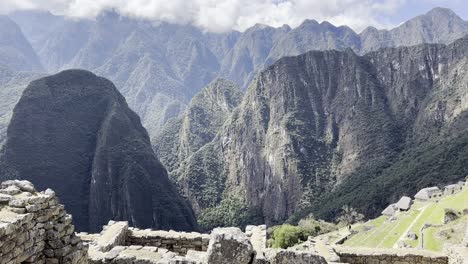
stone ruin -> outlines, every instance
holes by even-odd
[[[267,249],[266,244],[267,233],[265,225],[259,226],[248,226],[245,233],[238,228],[231,227],[214,229],[210,235],[206,234],[169,231],[142,230],[129,227],[127,222],[118,222],[110,221],[100,234],[79,233],[78,236],[89,244],[89,263],[94,264],[114,263],[119,264],[139,264],[148,263],[167,264],[171,263],[190,264],[270,264],[324,264],[328,262],[322,257],[310,252],[291,250],[283,250]]]
[[[244,233],[238,228],[216,228],[209,234],[168,231],[143,230],[129,227],[127,222],[110,221],[99,234],[75,233],[71,215],[67,214],[51,189],[39,193],[29,181],[4,181],[0,187],[0,264],[34,263],[61,264],[103,264],[107,263],[124,264],[289,264],[323,264],[327,263],[374,264],[446,264],[451,263],[464,264],[466,247],[454,248],[447,254],[425,252],[413,250],[405,251],[348,248],[332,245],[325,249],[328,253],[314,249],[314,243],[302,248],[278,249],[267,248],[267,233],[266,226],[247,226]],[[465,240],[468,246],[468,236]]]
[[[32,184],[27,181],[6,181],[1,184],[0,195],[0,263],[5,264],[28,263],[41,263],[60,264],[64,263],[77,264],[81,264],[88,263],[87,252],[87,248],[82,242],[80,238],[75,235],[75,231],[72,221],[72,216],[66,213],[63,205],[59,204],[54,192],[49,189],[43,192],[37,192]]]

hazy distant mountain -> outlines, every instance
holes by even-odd
[[[199,213],[199,221],[206,226],[224,224],[229,220],[223,218],[226,211],[245,212],[244,207],[250,213],[238,215],[238,222],[253,222],[257,219],[271,223],[284,220],[293,215],[300,216],[311,212],[320,217],[332,218],[343,204],[348,204],[369,215],[373,215],[401,194],[411,195],[421,187],[460,180],[467,175],[468,149],[468,89],[468,37],[447,46],[428,44],[418,46],[382,49],[360,57],[350,49],[343,51],[311,51],[299,56],[282,58],[259,74],[250,86],[239,107],[234,110],[212,140],[196,151],[184,154],[190,158],[178,163],[177,177],[181,187]],[[159,153],[165,163],[175,148],[160,148]],[[204,127],[201,123],[191,123],[195,127]],[[216,205],[206,201],[219,201]]]
[[[0,64],[6,66],[15,71],[41,71],[42,67],[39,59],[28,41],[24,36],[21,30],[16,23],[6,16],[0,16]]]
[[[112,80],[127,99],[131,108],[139,114],[152,139],[157,136],[161,128],[170,118],[180,115],[192,97],[215,78],[220,77],[235,81],[244,90],[258,72],[283,57],[297,55],[312,50],[343,49],[350,48],[360,54],[383,47],[428,43],[448,43],[468,33],[468,24],[448,9],[437,8],[424,15],[415,18],[390,31],[369,28],[359,35],[346,26],[336,27],[327,22],[319,23],[313,20],[306,20],[299,27],[292,29],[287,26],[275,28],[258,24],[242,33],[234,31],[220,34],[203,32],[199,29],[188,25],[179,25],[141,20],[122,16],[114,12],[104,12],[94,20],[74,20],[42,12],[28,11],[12,14],[11,17],[23,28],[26,35],[31,41],[43,64],[50,73],[69,68],[82,68],[94,71]]]
[[[359,36],[351,28],[344,26],[337,27],[328,22],[319,23],[314,20],[306,20],[299,26],[289,32],[276,43],[269,55],[266,63],[270,64],[285,56],[295,56],[311,50],[324,50],[331,49],[342,50],[349,48],[359,52],[361,43]]]
[[[436,8],[423,15],[418,16],[391,30],[378,30],[372,27],[367,28],[360,34],[362,42],[361,53],[364,53],[384,47],[409,46],[424,43],[435,43],[448,44],[466,35],[468,31],[468,22],[463,20],[450,9],[442,8]]]
[[[221,63],[220,75],[224,78],[235,81],[239,85],[242,87],[246,87],[256,74],[258,69],[262,68],[274,44],[285,34],[291,30],[288,26],[286,26],[279,28],[275,28],[264,25],[258,24],[243,33],[230,51],[226,54]]]
[[[98,230],[111,219],[128,221],[133,226],[145,228],[191,230],[197,227],[191,208],[179,195],[167,176],[166,171],[153,152],[147,132],[142,126],[138,117],[128,106],[124,98],[110,81],[86,71],[78,70],[68,70],[55,75],[46,77],[32,82],[24,92],[14,111],[12,120],[8,128],[8,138],[3,151],[1,171],[1,179],[11,178],[31,180],[39,189],[53,188],[74,218],[75,224],[79,230]]]
[[[0,133],[0,149],[1,149],[6,139],[7,129],[9,123],[13,112],[14,107],[19,100],[23,91],[31,81],[38,78],[43,75],[39,73],[25,72],[17,72],[10,69],[4,66],[0,66]]]

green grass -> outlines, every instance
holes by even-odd
[[[400,237],[410,226],[414,220],[419,214],[420,212],[416,210],[407,213],[406,212],[402,219],[401,214],[400,217],[401,218],[399,221],[395,221],[395,227],[391,230],[389,232],[383,239],[383,241],[377,246],[387,248],[392,248],[396,242],[397,242]]]
[[[388,221],[388,217],[384,216],[374,219],[354,228],[358,233],[350,237],[344,244],[346,246],[367,247],[392,248],[395,244],[408,228],[418,236],[418,240],[411,241],[404,239],[405,242],[414,248],[418,246],[421,235],[420,230],[424,224],[442,225],[444,221],[445,208],[449,208],[461,211],[468,208],[468,188],[465,187],[463,191],[454,195],[443,197],[439,202],[431,201],[426,202],[420,201],[415,201],[409,212],[401,212],[393,222]],[[442,230],[447,234],[447,229],[451,230],[452,226],[457,227],[457,223],[468,220],[467,215],[465,217],[441,227],[433,227],[425,229],[425,243],[424,248],[429,250],[438,251],[442,250],[443,245],[449,238],[440,236]],[[460,239],[454,234],[451,242],[457,243]]]
[[[449,242],[452,244],[457,244],[461,243],[464,237],[465,228],[465,224],[468,220],[468,216],[464,216],[464,217],[440,227],[433,227],[427,228],[424,232],[425,241],[424,248],[428,250],[437,251],[442,251],[444,243]],[[443,237],[442,233],[445,233],[449,234],[449,238],[448,236]]]
[[[425,243],[424,248],[428,250],[436,251],[440,251],[442,250],[443,242],[435,237],[435,235],[437,228],[433,227],[431,227],[424,230]]]

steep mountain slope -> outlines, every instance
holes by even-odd
[[[324,50],[331,49],[342,50],[349,48],[359,52],[361,43],[359,36],[351,28],[344,26],[337,27],[328,22],[319,23],[314,20],[305,20],[300,26],[292,30],[275,44],[267,59],[266,63],[270,64],[285,56],[295,56],[311,50]]]
[[[385,47],[426,43],[448,43],[468,33],[467,23],[450,11],[445,9],[437,8],[426,14],[415,18],[390,31],[378,30],[370,28],[359,35],[346,26],[336,27],[327,22],[319,23],[313,20],[308,20],[295,29],[285,26],[279,28],[257,25],[242,33],[234,31],[225,33],[207,33],[188,25],[179,25],[143,20],[122,16],[114,12],[104,12],[94,20],[73,20],[41,12],[31,11],[12,14],[12,18],[22,27],[48,71],[55,72],[61,69],[74,68],[82,68],[96,72],[113,81],[126,98],[131,108],[139,114],[153,141],[158,135],[163,124],[173,117],[179,116],[194,95],[215,78],[220,77],[235,81],[243,89],[247,88],[256,74],[282,57],[297,55],[312,50],[343,49],[350,48],[359,54]]]
[[[0,64],[8,67],[16,71],[42,71],[42,66],[36,54],[16,23],[6,16],[0,16]]]
[[[222,186],[218,186],[217,183],[221,182],[217,174],[201,176],[197,184],[198,188],[192,188],[192,182],[185,182],[186,178],[182,177],[186,173],[183,171],[179,171],[187,161],[191,159],[190,155],[196,152],[208,143],[212,141],[216,134],[233,110],[241,102],[242,94],[236,85],[232,82],[221,79],[217,79],[211,83],[201,91],[194,97],[181,117],[169,121],[155,142],[156,151],[162,162],[172,176],[180,185],[184,185],[193,190],[201,191],[196,196],[213,205],[219,201],[220,197],[218,192],[218,199],[211,200],[212,194],[222,190]],[[209,166],[209,160],[202,161],[197,161],[196,166],[200,167]],[[198,212],[203,205],[198,205],[195,199],[193,202],[193,209]]]
[[[52,188],[58,193],[66,207],[74,216],[75,224],[79,230],[99,230],[109,219],[126,220],[134,226],[146,228],[194,230],[197,226],[191,209],[178,194],[175,188],[168,179],[166,171],[152,151],[149,138],[137,115],[129,109],[125,100],[110,81],[83,70],[70,70],[34,81],[29,85],[15,108],[12,120],[8,128],[8,138],[3,151],[2,179],[9,178],[19,178],[31,180],[39,189]]]
[[[264,63],[274,44],[286,33],[291,30],[289,26],[284,26],[280,28],[275,28],[264,25],[258,24],[243,33],[235,44],[235,45],[223,59],[221,66],[220,75],[226,79],[233,80],[242,87],[247,87],[257,72],[257,70],[263,67]]]
[[[24,15],[16,14],[12,15],[27,28],[36,28],[46,36],[47,41],[37,44],[38,53],[49,71],[54,72],[61,69],[76,68],[91,70],[113,81],[126,98],[129,104],[140,116],[144,125],[149,131],[152,137],[156,135],[162,125],[170,118],[177,116],[184,108],[187,102],[204,86],[214,79],[219,68],[218,56],[223,56],[237,38],[237,34],[206,34],[191,26],[174,25],[130,18],[109,11],[101,14],[95,21],[89,20],[78,20],[45,18],[46,15],[33,13],[37,19],[25,19]],[[35,27],[28,24],[35,20],[44,21],[52,20],[56,22],[53,26],[54,30]],[[36,34],[29,33],[32,39],[42,39]],[[207,39],[215,41],[209,43]]]
[[[361,54],[384,47],[407,46],[425,43],[439,43],[448,44],[468,33],[468,22],[463,20],[450,10],[442,8],[435,8],[426,14],[416,17],[389,31],[369,28],[359,35],[348,27],[344,26],[337,27],[327,22],[318,23],[314,20],[306,20],[298,27],[291,30],[271,29],[270,38],[264,36],[263,39],[271,39],[277,31],[283,32],[265,49],[256,49],[262,52],[246,52],[255,50],[247,47],[244,43],[251,43],[258,40],[247,30],[241,37],[232,50],[239,50],[236,54],[226,58],[223,62],[221,68],[228,69],[232,65],[238,66],[231,69],[231,73],[226,75],[226,70],[220,73],[227,78],[234,80],[243,88],[247,87],[255,74],[282,57],[289,56],[295,56],[311,50],[326,50],[330,49],[343,50],[347,48],[353,49],[356,53]],[[264,51],[268,54],[259,57]],[[232,62],[245,62],[235,64]],[[253,60],[256,63],[248,63]]]
[[[368,28],[361,33],[362,45],[361,53],[363,54],[384,47],[410,46],[425,43],[435,43],[448,44],[466,35],[468,31],[468,22],[463,20],[449,9],[443,8],[435,8],[425,14],[416,17],[391,30],[378,30],[372,27]]]
[[[37,79],[43,75],[38,73],[24,72],[17,72],[10,69],[4,66],[0,66],[0,134],[0,150],[4,143],[6,139],[7,129],[9,123],[13,112],[14,107],[19,100],[23,91],[31,81]]]
[[[246,206],[252,214],[239,216],[254,219],[260,218],[268,223],[281,221],[293,215],[313,213],[321,217],[332,218],[343,204],[349,204],[370,215],[380,211],[395,196],[432,184],[455,181],[468,173],[465,165],[468,160],[467,141],[467,80],[465,72],[468,60],[468,37],[449,45],[425,45],[381,50],[360,57],[350,49],[343,51],[314,51],[295,57],[283,58],[259,74],[248,90],[242,102],[219,131],[216,137],[182,163],[179,172],[183,188],[196,208],[200,206],[200,219],[205,223],[222,223],[219,218],[228,206],[232,211],[232,199],[238,199],[236,206]],[[224,186],[222,201],[215,206],[204,203],[196,194],[199,180],[208,175],[218,175],[218,186]],[[210,166],[198,166],[201,161]]]

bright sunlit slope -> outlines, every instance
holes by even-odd
[[[435,251],[442,251],[444,243],[458,244],[462,242],[468,223],[468,186],[465,185],[462,191],[452,195],[445,196],[437,200],[423,201],[415,200],[410,210],[403,212],[399,212],[393,217],[383,215],[375,219],[354,227],[353,234],[344,243],[345,246],[381,248],[396,248],[401,247],[422,248]]]

